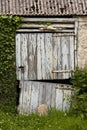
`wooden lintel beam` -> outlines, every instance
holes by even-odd
[[[69,22],[70,23],[71,22],[72,23],[76,21],[76,18],[25,18],[24,17],[23,22],[56,22],[54,23],[59,22]]]

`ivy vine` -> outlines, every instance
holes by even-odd
[[[14,106],[16,105],[16,99],[17,95],[16,86],[16,75],[15,58],[15,39],[16,31],[19,27],[20,29],[22,18],[17,16],[7,16],[3,15],[5,16],[0,16],[0,104]]]

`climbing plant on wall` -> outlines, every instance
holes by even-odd
[[[71,79],[72,85],[73,83],[74,91],[74,95],[72,95],[72,100],[70,101],[72,101],[71,105],[71,109],[73,112],[74,113],[80,115],[83,119],[83,117],[87,118],[87,65],[83,68],[79,68],[77,67]]]
[[[15,38],[16,30],[21,26],[21,22],[22,18],[17,16],[0,16],[0,104],[12,106],[15,106],[16,104],[16,98],[17,94],[16,87],[16,76],[15,72],[16,74],[15,65]]]

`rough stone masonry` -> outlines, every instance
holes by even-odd
[[[78,66],[80,67],[84,67],[85,64],[87,64],[87,17],[85,16],[83,17],[79,17],[79,21],[78,34]]]

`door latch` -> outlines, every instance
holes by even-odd
[[[22,73],[24,73],[24,66],[20,66],[17,68],[21,69]]]

